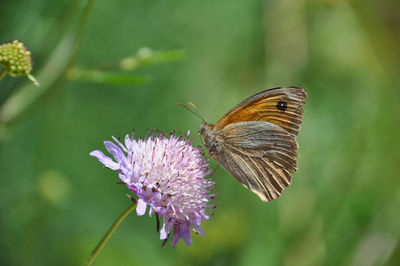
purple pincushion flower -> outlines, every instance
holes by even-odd
[[[210,201],[214,196],[211,192],[215,183],[204,177],[211,173],[208,167],[208,161],[204,159],[199,149],[193,146],[188,133],[187,137],[176,137],[171,133],[169,137],[165,137],[163,133],[157,134],[152,133],[150,137],[140,138],[136,141],[133,133],[131,138],[127,135],[125,139],[125,145],[113,138],[117,144],[108,141],[104,142],[106,149],[113,156],[114,160],[106,156],[99,150],[91,151],[90,155],[96,157],[105,167],[118,171],[120,179],[126,184],[130,191],[138,196],[137,215],[144,215],[148,205],[150,216],[155,213],[163,218],[163,223],[160,233],[160,239],[167,239],[173,227],[172,246],[174,247],[179,239],[183,238],[187,245],[191,245],[190,228],[204,236],[203,232],[200,228],[201,220],[210,218],[205,212],[206,207],[210,206]]]

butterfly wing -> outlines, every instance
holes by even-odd
[[[241,122],[228,125],[221,131],[224,137],[221,153],[213,155],[215,159],[243,185],[259,196],[262,201],[270,201],[279,197],[283,189],[290,185],[291,179],[290,173],[297,170],[295,157],[297,156],[297,144],[294,136],[290,134],[279,126],[268,122],[260,121],[255,121],[251,122]]]
[[[214,125],[214,130],[221,130],[228,125],[234,123],[248,121],[263,121],[278,125],[284,129],[292,135],[297,136],[302,119],[303,109],[301,108],[305,103],[307,96],[306,92],[300,87],[291,86],[286,88],[276,88],[265,90],[250,97],[243,101],[233,108]]]

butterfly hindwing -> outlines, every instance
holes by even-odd
[[[270,201],[279,197],[283,189],[290,185],[291,179],[290,173],[297,170],[295,157],[297,156],[297,145],[293,136],[278,126],[268,122],[257,121],[251,122],[242,122],[231,124],[226,127],[221,131],[225,137],[222,148],[224,154],[215,156],[222,166],[235,177],[238,181],[258,195],[264,201]]]
[[[303,110],[302,107],[305,103],[307,95],[303,89],[299,87],[292,86],[285,88],[276,88],[265,90],[250,97],[243,101],[233,108],[214,125],[214,130],[221,130],[228,125],[239,122],[250,121],[265,121],[279,126],[283,128],[292,135],[297,136],[302,119]]]

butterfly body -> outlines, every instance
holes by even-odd
[[[297,144],[294,138],[297,136],[302,118],[304,100],[307,96],[303,89],[295,86],[284,88],[275,88],[263,91],[252,96],[240,103],[232,109],[214,125],[202,121],[199,132],[205,146],[211,156],[245,187],[251,190],[264,201],[270,201],[279,197],[283,189],[291,184],[291,173],[297,170],[296,160],[297,152]]]

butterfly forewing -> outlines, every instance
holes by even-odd
[[[305,99],[307,96],[304,90],[299,87],[291,86],[293,87],[281,88],[275,88],[263,91],[252,96],[242,102],[233,108],[214,125],[214,130],[221,130],[226,126],[233,123],[247,121],[266,121],[277,125],[283,128],[291,134],[297,136],[302,119],[303,109],[300,107],[305,104]]]

